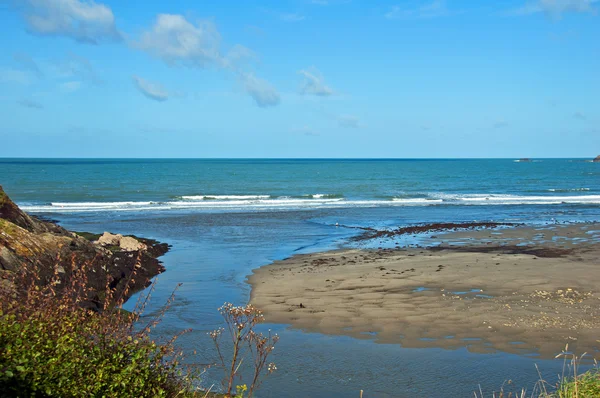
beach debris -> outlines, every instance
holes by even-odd
[[[561,302],[567,304],[574,304],[583,302],[587,298],[591,297],[592,293],[591,292],[583,293],[580,292],[571,288],[567,288],[566,290],[560,289],[555,292],[551,292],[542,290],[537,290],[529,295],[530,297]]]

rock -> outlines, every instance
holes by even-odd
[[[110,250],[92,242],[91,235],[89,240],[63,228],[56,224],[30,216],[17,207],[0,187],[0,288],[4,289],[13,282],[6,281],[13,274],[23,269],[37,270],[40,278],[37,283],[43,285],[55,278],[55,269],[61,280],[66,280],[77,270],[85,269],[89,288],[88,300],[81,305],[101,310],[102,306],[100,298],[107,285],[107,280],[111,281],[110,288],[115,289],[115,297],[129,298],[132,294],[146,287],[150,279],[165,270],[157,258],[167,252],[169,247],[167,244],[140,238],[124,238],[120,235],[105,233],[99,238],[108,245],[116,242],[116,247],[124,246],[119,250]],[[131,255],[127,250],[142,250],[140,256]],[[133,280],[129,277],[135,269],[136,276]]]
[[[108,232],[104,232],[102,236],[95,242],[98,244],[104,246],[119,246],[122,238],[123,238],[123,236],[119,234],[112,234]]]
[[[135,251],[143,250],[147,250],[147,246],[134,238],[130,237],[122,237],[119,244],[121,249],[128,252]]]
[[[531,162],[531,159],[529,158],[523,158],[519,159],[519,162]]]
[[[600,162],[600,155],[597,156],[597,157],[593,159],[593,162]]]
[[[44,222],[30,216],[21,210],[8,196],[3,190],[2,186],[0,186],[0,218],[5,220],[30,232],[40,233],[43,232],[64,233],[68,232],[54,224],[48,222]]]

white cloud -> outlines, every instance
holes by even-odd
[[[161,102],[167,100],[169,96],[168,92],[162,85],[148,81],[140,77],[134,75],[132,77],[134,84],[139,91],[145,96],[150,99]]]
[[[238,66],[244,61],[254,61],[258,59],[258,56],[253,51],[246,47],[238,44],[234,46],[229,50],[224,58],[225,65],[232,66]]]
[[[222,66],[224,61],[220,51],[221,37],[214,24],[209,21],[198,21],[196,25],[190,22],[180,15],[164,14],[159,14],[151,30],[143,33],[137,47],[146,51],[172,65],[180,65],[197,67]]]
[[[405,8],[397,5],[392,7],[385,15],[386,18],[391,19],[418,18],[432,18],[445,16],[449,14],[445,0],[434,0],[434,1],[423,4],[417,7]]]
[[[348,128],[357,128],[361,127],[360,121],[356,116],[350,115],[339,115],[337,118],[339,126],[341,127]]]
[[[100,41],[109,40],[119,40],[121,37],[115,25],[115,19],[111,9],[105,5],[88,0],[16,0],[30,31],[37,34],[63,36],[68,37],[80,42],[96,44]]]
[[[33,109],[43,109],[43,105],[38,102],[28,99],[23,99],[16,102],[18,103],[18,104],[25,107]]]
[[[316,68],[310,68],[306,70],[300,70],[298,73],[305,77],[304,78],[300,91],[303,94],[308,94],[320,96],[331,96],[334,92],[330,87],[326,85],[323,77],[320,73]]]
[[[537,0],[529,2],[523,6],[511,12],[514,15],[529,15],[539,13],[545,13],[550,16],[557,18],[560,18],[563,14],[568,12],[581,13],[588,13],[595,14],[598,8],[593,5],[599,1],[597,0]]]
[[[245,91],[254,99],[258,106],[265,107],[277,105],[280,101],[280,96],[276,89],[267,81],[257,77],[253,73],[242,70],[239,65],[244,61],[258,58],[250,49],[240,45],[236,45],[224,56],[221,50],[221,37],[215,25],[209,21],[199,21],[193,24],[181,15],[159,14],[151,29],[143,33],[136,46],[141,49],[161,59],[171,66],[184,66],[194,68],[202,68],[213,67],[228,71],[241,80]]]
[[[276,89],[268,82],[255,76],[251,73],[240,72],[239,76],[242,81],[245,90],[255,101],[259,107],[266,107],[278,105],[280,102],[280,96]]]

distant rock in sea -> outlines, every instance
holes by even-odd
[[[533,161],[529,158],[522,158],[518,160],[516,161],[518,162],[529,162]]]
[[[593,159],[593,162],[600,162],[600,155],[597,156],[597,157]]]

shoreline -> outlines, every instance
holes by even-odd
[[[600,223],[548,225],[541,227],[521,226],[497,229],[461,230],[435,234],[435,246],[397,249],[341,249],[319,253],[299,255],[255,269],[248,279],[251,289],[251,302],[263,311],[268,322],[292,325],[295,329],[332,335],[344,335],[362,339],[374,339],[377,343],[398,344],[407,347],[438,347],[450,349],[465,347],[474,352],[493,352],[498,351],[552,358],[568,345],[571,350],[600,359],[600,294],[594,290],[600,285]]]

